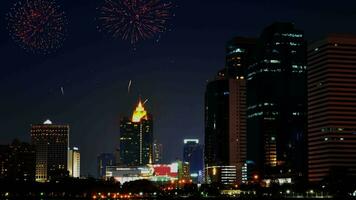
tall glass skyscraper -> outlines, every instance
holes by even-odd
[[[226,51],[226,67],[219,71],[215,79],[209,82],[206,89],[205,96],[205,164],[206,170],[205,170],[207,182],[219,182],[229,184],[241,183],[242,179],[242,167],[246,159],[246,70],[247,64],[250,59],[255,43],[255,39],[237,37],[227,43]],[[235,173],[237,176],[225,176],[227,173]]]
[[[143,106],[140,100],[137,106],[134,111],[131,119],[127,118],[123,118],[120,123],[120,164],[128,166],[137,166],[149,164],[153,164],[153,120],[151,115],[147,112]]]
[[[264,29],[258,41],[252,64],[247,68],[247,106],[248,156],[248,160],[255,161],[258,168],[265,179],[283,179],[288,183],[294,178],[306,177],[306,111],[307,105],[306,74],[306,42],[302,31],[295,29],[294,25],[290,23],[275,23]]]

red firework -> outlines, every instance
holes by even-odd
[[[168,20],[173,16],[171,12],[173,7],[172,2],[165,2],[158,0],[106,0],[99,9],[99,15],[98,19],[101,25],[100,24],[99,30],[107,33],[115,38],[120,38],[124,40],[129,40],[131,44],[134,44],[141,40],[149,39],[166,31]]]
[[[33,52],[46,54],[62,46],[64,39],[65,41],[66,32],[65,28],[66,22],[65,14],[55,2],[54,0],[23,0],[14,4],[14,6],[7,15],[8,29],[12,37],[19,45],[25,49]]]

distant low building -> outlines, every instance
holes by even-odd
[[[0,179],[5,180],[28,181],[35,181],[35,148],[28,143],[20,142],[19,140],[15,140],[9,145],[0,145]]]
[[[101,153],[97,158],[97,172],[98,178],[105,178],[106,176],[106,171],[107,167],[112,166],[116,166],[116,162],[115,155],[112,153]]]
[[[114,179],[122,184],[126,182],[145,179],[145,180],[149,180],[155,182],[165,184],[163,183],[175,182],[179,181],[188,183],[190,182],[189,165],[180,161],[169,164],[156,164],[150,165],[152,164],[141,166],[126,167],[118,166],[106,166],[106,174],[105,178],[108,179],[114,178]]]

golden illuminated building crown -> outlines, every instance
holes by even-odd
[[[139,102],[133,113],[132,118],[132,122],[139,122],[143,119],[147,120],[148,119],[146,110],[145,109],[140,99]]]

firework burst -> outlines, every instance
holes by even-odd
[[[152,38],[159,35],[167,30],[167,23],[172,16],[172,12],[173,4],[170,2],[164,2],[160,0],[105,0],[102,6],[98,8],[99,14],[98,20],[100,24],[99,30],[106,33],[115,38],[120,38],[124,40],[128,40],[131,44],[135,44],[139,41]]]
[[[11,36],[20,46],[29,51],[42,54],[47,54],[62,46],[64,39],[65,41],[66,32],[65,28],[66,24],[66,18],[64,13],[56,3],[54,0],[23,0],[14,4],[14,6],[7,15],[8,29]]]

